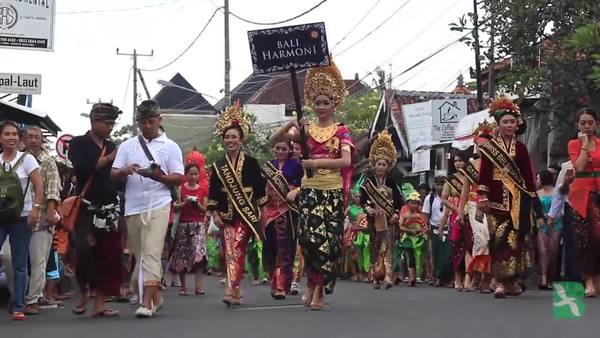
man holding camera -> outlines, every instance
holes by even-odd
[[[135,313],[138,318],[153,317],[162,304],[163,299],[160,293],[160,285],[163,272],[161,258],[169,220],[170,205],[172,200],[171,190],[184,181],[184,169],[181,150],[176,143],[169,139],[160,129],[162,119],[159,104],[152,100],[145,100],[137,108],[136,117],[138,126],[142,135],[125,141],[119,148],[113,166],[111,176],[116,180],[127,178],[125,198],[125,213],[129,237],[137,262],[132,275],[133,279],[142,278],[143,292],[143,302]]]

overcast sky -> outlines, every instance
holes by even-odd
[[[124,111],[120,124],[130,122],[132,115],[131,58],[116,55],[116,48],[129,53],[136,47],[139,53],[155,52],[152,58],[139,57],[138,67],[148,69],[164,66],[186,48],[208,20],[217,7],[222,5],[221,0],[105,0],[101,1],[59,0],[57,9],[54,52],[40,52],[0,49],[0,72],[42,73],[42,95],[33,96],[33,107],[46,112],[67,133],[79,134],[88,129],[90,123],[79,114],[90,112],[86,99],[112,101]],[[472,2],[468,0],[329,0],[312,12],[285,25],[325,21],[329,45],[336,62],[345,78],[353,78],[356,72],[361,78],[379,65],[395,75],[462,35],[449,30],[448,24],[471,9]],[[193,47],[180,59],[172,65],[160,71],[143,73],[152,96],[160,90],[157,79],[168,80],[178,71],[199,91],[217,97],[222,97],[224,44],[223,15],[219,13]],[[463,72],[468,79],[468,67],[474,63],[472,50],[459,42],[409,73],[396,78],[393,84],[397,89],[416,90],[451,90],[459,73]],[[230,11],[254,21],[271,22],[290,18],[312,7],[318,0],[230,0]],[[251,73],[251,63],[246,31],[265,27],[245,23],[231,16],[230,23],[232,89]],[[377,30],[350,49],[345,50],[378,26],[407,1],[406,5]],[[89,10],[93,11],[118,10],[105,12],[81,13],[67,13]],[[372,7],[373,9],[360,25],[355,25]],[[157,5],[151,8],[130,10],[134,7]],[[212,104],[217,100],[206,97]],[[140,84],[139,92],[145,96]],[[371,82],[371,76],[364,81]]]

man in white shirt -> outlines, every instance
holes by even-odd
[[[430,264],[434,271],[434,286],[440,286],[448,282],[451,278],[452,271],[451,260],[451,248],[449,240],[441,240],[439,233],[439,229],[443,214],[442,193],[445,177],[437,176],[435,180],[434,192],[426,197],[423,203],[422,210],[426,223],[429,228],[429,239],[431,242],[431,255],[429,255]]]
[[[170,207],[172,199],[170,187],[181,185],[184,180],[184,169],[181,150],[176,143],[167,138],[166,134],[160,131],[161,118],[159,105],[154,100],[145,100],[137,108],[137,123],[142,135],[125,141],[118,150],[111,174],[113,179],[120,180],[127,177],[125,200],[125,213],[129,237],[137,260],[132,279],[143,277],[143,303],[136,311],[137,317],[152,317],[164,302],[159,290],[163,272],[161,260],[165,237],[168,227]],[[144,149],[145,144],[149,154]]]

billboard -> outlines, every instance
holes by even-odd
[[[11,0],[0,0],[0,48],[9,48],[48,51],[52,51],[54,47],[54,25],[56,0],[39,0],[33,1]]]

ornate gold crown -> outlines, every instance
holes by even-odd
[[[248,136],[250,132],[250,121],[246,112],[242,110],[239,100],[233,105],[228,107],[218,116],[214,131],[214,134],[218,136],[223,136],[225,132],[229,127],[234,126],[239,126],[242,130],[244,134],[244,138]]]
[[[313,68],[308,70],[305,80],[304,88],[305,104],[312,107],[315,97],[319,95],[327,95],[333,102],[337,106],[341,105],[348,95],[346,87],[340,72],[335,64],[331,55],[330,56],[330,66]]]
[[[489,106],[489,112],[492,117],[499,123],[501,117],[507,114],[511,114],[515,116],[517,120],[517,125],[522,125],[523,121],[519,106],[515,103],[509,98],[505,95],[501,95],[492,101]]]
[[[479,137],[483,135],[488,135],[493,136],[497,127],[497,126],[496,122],[490,123],[488,121],[484,121],[480,123],[479,123],[476,129],[474,130],[473,135],[475,138]]]
[[[396,162],[397,158],[397,151],[392,139],[391,134],[384,130],[385,131],[380,132],[375,140],[372,145],[369,154],[369,162],[373,167],[377,161],[381,159],[385,160],[389,164],[389,169],[393,168]]]

